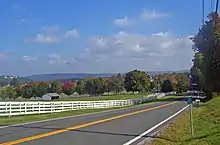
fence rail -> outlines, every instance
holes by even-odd
[[[33,102],[0,102],[0,116],[11,116],[20,115],[37,114],[50,113],[66,111],[74,110],[89,109],[97,109],[104,108],[119,107],[130,106],[136,104],[138,104],[150,101],[172,94],[173,93],[159,93],[161,94],[156,94],[145,96],[139,99],[116,100],[112,100],[92,101],[73,101],[45,102],[41,101]]]
[[[37,114],[50,113],[66,111],[74,110],[87,109],[96,109],[103,108],[120,107],[133,105],[133,104],[132,100],[106,100],[102,101],[74,101],[46,102],[0,102],[0,116],[9,116],[20,115]]]

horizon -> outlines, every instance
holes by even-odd
[[[0,76],[12,76],[16,77],[14,76],[21,77],[28,77],[42,75],[69,75],[78,74],[93,75],[99,75],[104,74],[102,75],[111,74],[109,75],[114,74],[119,74],[117,73],[124,74],[128,72],[117,72],[113,73],[115,72],[110,73],[112,72],[107,73],[109,72],[105,73],[61,73],[57,72],[59,73],[44,73],[34,74],[26,76],[21,76],[6,74],[1,74]],[[167,70],[155,71],[144,71],[148,73],[166,72],[164,73],[173,72],[186,72],[191,70],[184,69],[182,70],[171,70],[167,71],[169,70],[165,71]],[[143,71],[145,70],[140,70]],[[131,69],[130,71],[132,71]]]
[[[201,22],[201,12],[200,7],[197,2],[188,0],[181,2],[172,0],[160,2],[160,6],[156,1],[151,0],[147,1],[143,0],[138,1],[128,0],[115,1],[117,0],[105,1],[100,0],[88,1],[84,0],[78,1],[73,1],[69,0],[63,1],[55,1],[49,0],[45,2],[24,0],[20,1],[10,0],[12,1],[3,1],[0,6],[0,18],[2,19],[0,31],[2,32],[0,36],[2,40],[0,44],[0,63],[1,67],[0,74],[9,74],[15,76],[29,76],[39,74],[78,73],[92,73],[127,72],[134,69],[141,70],[163,71],[182,70],[189,70],[192,65],[192,61],[194,54],[192,47],[193,43],[188,38],[196,33]],[[208,4],[206,7],[205,15],[208,15]],[[182,18],[187,17],[187,20]]]

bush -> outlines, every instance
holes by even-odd
[[[19,97],[14,100],[19,101],[24,101],[28,100],[24,98],[20,96],[21,97]]]
[[[63,93],[61,93],[59,100],[64,100],[69,98],[68,95],[67,95]]]

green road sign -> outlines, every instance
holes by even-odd
[[[192,97],[190,97],[187,99],[187,103],[190,104],[193,102]]]

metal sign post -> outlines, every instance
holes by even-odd
[[[187,101],[188,104],[190,104],[190,121],[191,129],[191,133],[192,137],[194,137],[194,133],[193,120],[193,115],[192,110],[193,112],[193,106],[192,101],[193,103],[192,97],[189,97]]]

